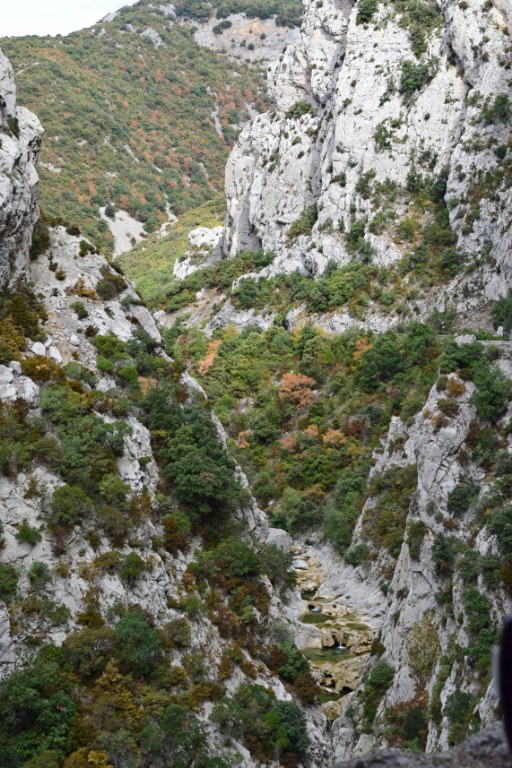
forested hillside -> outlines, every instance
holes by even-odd
[[[108,252],[112,249],[112,236],[99,208],[113,219],[116,209],[126,210],[140,225],[138,231],[152,232],[169,219],[170,213],[179,214],[212,198],[223,187],[225,163],[231,146],[240,129],[254,111],[261,111],[266,103],[264,74],[261,65],[228,57],[199,46],[194,40],[194,24],[212,17],[216,3],[177,3],[177,20],[166,5],[158,6],[144,0],[92,27],[63,37],[1,39],[1,44],[16,70],[19,101],[38,114],[46,132],[39,171],[42,179],[40,201],[45,214],[78,224],[85,235]],[[271,2],[220,2],[218,12],[224,16],[234,11],[252,14],[284,14],[282,23],[298,22],[301,3],[278,0]],[[247,45],[258,46],[258,38]]]

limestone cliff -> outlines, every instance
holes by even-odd
[[[244,130],[228,162],[226,177],[228,208],[224,249],[227,255],[260,247],[277,255],[265,275],[301,270],[312,275],[322,272],[330,261],[343,265],[352,259],[345,237],[355,222],[364,222],[366,247],[377,263],[388,265],[401,258],[406,248],[374,219],[398,222],[408,216],[407,197],[420,176],[446,177],[446,199],[456,244],[466,262],[484,256],[499,268],[485,273],[482,288],[470,303],[474,305],[505,290],[510,282],[510,192],[500,158],[506,154],[510,123],[509,78],[507,63],[511,9],[508,2],[459,4],[450,0],[432,4],[369,4],[327,0],[320,3],[306,0],[302,34],[269,69],[269,87],[273,107]],[[438,307],[472,279],[460,275],[434,299]],[[294,234],[293,224],[309,209],[314,211],[311,234]],[[387,198],[396,189],[403,190],[390,205],[381,192]]]
[[[14,81],[12,67],[4,55],[0,53],[0,288],[5,286],[12,279],[25,273],[28,261],[28,252],[30,247],[33,227],[38,217],[38,211],[36,201],[36,192],[38,177],[35,166],[39,153],[42,128],[37,118],[25,108],[16,106],[16,89]]]

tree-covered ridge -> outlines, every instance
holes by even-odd
[[[249,106],[260,110],[265,108],[264,78],[259,70],[196,45],[190,25],[173,22],[161,10],[146,3],[124,9],[113,21],[63,37],[2,39],[2,48],[11,60],[16,72],[19,102],[37,113],[46,131],[39,173],[41,177],[40,205],[48,214],[79,223],[84,233],[104,248],[110,249],[113,239],[98,209],[107,205],[127,211],[151,232],[168,219],[168,207],[176,214],[205,202],[222,189],[225,164],[229,149],[241,126],[249,117]],[[161,39],[161,45],[143,33],[153,29]],[[223,135],[216,130],[214,113],[218,115]]]
[[[302,0],[177,0],[174,4],[178,15],[200,21],[206,21],[216,14],[217,18],[225,18],[231,14],[242,13],[249,17],[263,18],[275,17],[278,24],[283,25],[296,26],[300,25],[302,10]]]

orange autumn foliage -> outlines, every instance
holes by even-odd
[[[371,345],[366,337],[361,337],[363,338],[358,339],[356,343],[356,349],[353,355],[353,361],[358,362],[366,351],[372,347],[372,343]]]
[[[244,449],[248,448],[250,444],[246,438],[252,434],[252,430],[244,430],[239,433],[237,442],[238,446],[240,449]]]
[[[343,431],[329,428],[323,436],[322,440],[324,444],[333,445],[339,445],[345,443],[347,439]]]
[[[297,444],[297,436],[290,434],[280,437],[279,441],[281,448],[288,451],[292,451],[296,448]]]
[[[315,383],[314,379],[306,375],[289,372],[283,375],[279,388],[279,398],[284,401],[293,403],[296,407],[298,411],[314,402],[314,395],[311,388]]]
[[[203,375],[207,373],[214,363],[217,356],[218,350],[222,342],[219,338],[210,342],[208,346],[208,350],[206,355],[203,360],[200,361],[198,367],[199,372]]]
[[[139,376],[138,379],[142,394],[146,396],[150,390],[152,390],[157,384],[157,380],[154,378]]]

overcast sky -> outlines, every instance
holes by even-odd
[[[47,35],[66,34],[92,25],[108,13],[121,7],[134,4],[135,0],[0,0],[0,36],[16,36],[32,34],[41,35]]]

